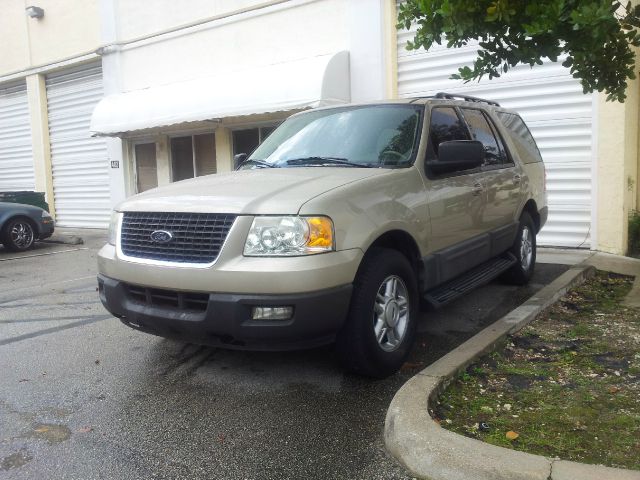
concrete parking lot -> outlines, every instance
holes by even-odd
[[[493,282],[440,311],[422,313],[420,335],[410,359],[401,373],[383,381],[373,381],[342,373],[330,347],[301,352],[265,353],[226,351],[162,339],[131,330],[105,312],[97,297],[95,275],[97,249],[105,241],[103,232],[84,232],[85,245],[39,244],[36,249],[18,255],[0,250],[0,478],[15,479],[40,478],[73,479],[112,478],[124,479],[159,478],[281,479],[285,478],[360,479],[405,479],[408,475],[384,450],[382,434],[386,409],[395,392],[413,374],[519,304],[568,268],[553,264],[539,264],[532,284],[519,288]]]

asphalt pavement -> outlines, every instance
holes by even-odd
[[[147,335],[127,328],[103,309],[96,295],[96,251],[104,241],[104,232],[82,232],[85,245],[39,244],[36,249],[18,255],[0,249],[0,479],[139,479],[143,478],[178,479],[403,479],[411,477],[384,450],[383,429],[387,406],[400,386],[418,371],[518,305],[569,267],[553,264],[539,264],[531,285],[520,288],[493,282],[440,310],[423,312],[418,341],[407,364],[400,373],[380,382],[346,374],[341,370],[330,347],[300,352],[277,353],[228,351],[177,342]]]

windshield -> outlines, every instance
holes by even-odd
[[[320,166],[365,167],[393,167],[410,165],[413,161],[414,151],[417,147],[417,137],[423,106],[408,105],[383,105],[326,109],[308,112],[291,117],[276,129],[254,152],[245,162],[241,168]]]

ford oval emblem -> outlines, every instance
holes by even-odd
[[[153,232],[152,232],[150,236],[152,241],[156,243],[167,243],[172,240],[173,236],[172,233],[164,230],[157,230]]]

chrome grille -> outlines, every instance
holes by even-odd
[[[120,234],[120,244],[122,252],[127,256],[144,259],[180,263],[208,264],[215,261],[235,219],[236,215],[203,213],[143,212],[124,212]],[[169,241],[162,243],[152,239],[150,234],[159,230],[170,232],[172,237]]]

